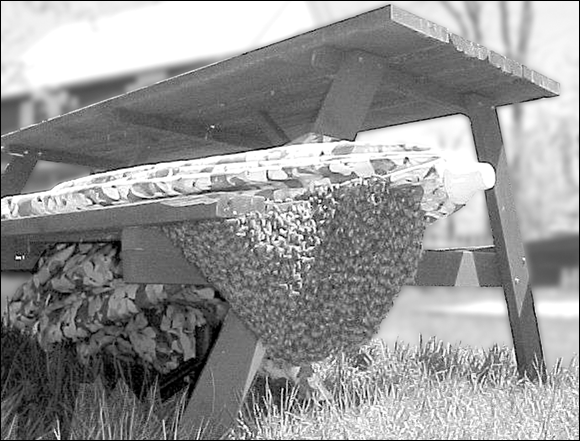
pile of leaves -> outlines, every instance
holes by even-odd
[[[160,373],[166,373],[175,369],[182,363],[204,354],[210,346],[209,334],[201,331],[210,323],[221,322],[227,311],[228,305],[219,298],[211,287],[200,287],[180,285],[128,284],[123,281],[120,257],[120,243],[81,243],[77,244],[58,244],[49,248],[41,258],[36,272],[30,280],[19,288],[9,303],[8,320],[17,329],[32,331],[43,349],[48,350],[62,342],[74,343],[81,361],[87,364],[92,357],[104,351],[122,360],[129,362],[138,358],[147,363]]]

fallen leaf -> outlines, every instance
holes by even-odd
[[[152,362],[156,355],[155,349],[156,345],[154,338],[155,333],[153,331],[153,337],[150,336],[150,333],[136,332],[132,332],[129,334],[129,338],[132,344],[133,348],[137,354],[147,361]],[[146,328],[148,329],[153,330],[150,328]]]
[[[39,288],[47,282],[51,277],[51,275],[47,267],[42,267],[33,277],[33,282],[37,289],[38,288]]]
[[[150,284],[145,286],[145,291],[147,298],[152,305],[156,305],[158,303],[167,299],[167,294],[164,290],[164,286],[159,284]]]
[[[160,329],[165,332],[169,331],[169,330],[171,327],[171,319],[167,316],[169,315],[164,315],[162,318],[161,324],[160,325]]]
[[[134,300],[136,296],[136,294],[139,288],[139,285],[135,284],[128,284],[130,285],[126,285],[126,294],[128,298]]]
[[[55,291],[63,293],[70,293],[75,289],[76,285],[69,280],[69,279],[64,276],[60,276],[62,277],[52,279],[51,282],[52,287]]]
[[[182,348],[176,339],[172,343],[171,347],[172,351],[174,351],[179,353],[183,353],[183,349]]]
[[[203,299],[210,300],[208,299],[213,299],[215,296],[215,290],[211,287],[205,287],[197,290],[197,294]]]
[[[90,296],[88,300],[89,304],[88,309],[88,316],[91,320],[92,319],[96,313],[98,311],[101,309],[103,302],[102,298],[100,296],[96,295],[97,296]]]
[[[181,346],[183,350],[184,358],[184,362],[195,357],[195,337],[189,338],[185,333],[180,333],[179,336]]]
[[[48,263],[49,270],[52,272],[51,266],[56,265],[57,268],[62,268],[66,262],[73,254],[76,248],[76,245],[72,245],[56,253],[49,258]]]

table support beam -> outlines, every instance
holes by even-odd
[[[210,285],[197,266],[187,261],[182,251],[173,245],[168,237],[158,229],[142,227],[128,227],[123,230],[121,235],[122,251],[123,279],[128,283],[149,284],[177,284]]]
[[[496,170],[496,185],[486,192],[487,205],[496,252],[499,271],[505,296],[515,352],[520,374],[525,375],[532,379],[545,379],[546,373],[541,342],[524,248],[520,234],[516,208],[511,188],[509,171],[497,112],[494,106],[484,98],[473,95],[467,98],[468,111],[478,158],[480,162],[489,162]]]
[[[472,249],[454,249],[426,250],[421,258],[415,278],[412,284],[416,286],[443,286],[502,287],[497,264],[497,259],[493,247]]]
[[[359,51],[353,51],[346,54],[334,79],[314,124],[312,132],[345,140],[354,140],[363,125],[375,95],[383,80],[384,74],[384,67],[383,58]]]
[[[186,425],[187,433],[194,433],[199,434],[198,439],[220,439],[234,424],[245,397],[261,364],[265,351],[261,343],[230,308],[216,342],[208,358],[181,420],[181,425]]]

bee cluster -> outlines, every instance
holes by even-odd
[[[391,187],[387,178],[374,177],[354,180],[330,187],[320,187],[301,196],[292,203],[281,205],[271,204],[265,213],[253,212],[228,221],[185,222],[161,227],[171,240],[182,249],[186,258],[199,267],[206,277],[250,328],[261,338],[272,357],[297,365],[321,360],[338,351],[355,349],[374,335],[403,285],[414,277],[420,257],[426,216],[419,206],[424,192],[420,185]]]

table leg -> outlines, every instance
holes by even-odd
[[[499,270],[504,292],[519,372],[533,379],[545,379],[546,374],[543,353],[524,248],[520,233],[515,204],[511,189],[509,171],[496,108],[481,97],[473,96],[467,99],[467,114],[471,121],[473,136],[479,161],[490,163],[496,170],[496,186],[485,193]]]

